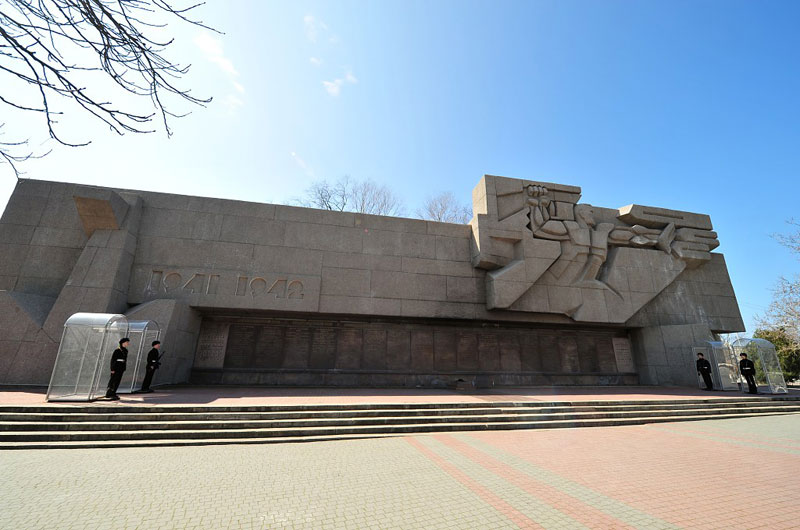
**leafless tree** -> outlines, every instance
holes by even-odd
[[[403,207],[401,199],[390,189],[384,185],[378,184],[371,180],[364,180],[359,182],[355,182],[351,189],[351,194],[352,210],[359,213],[392,216],[399,216],[403,214]]]
[[[800,347],[800,274],[792,278],[781,277],[773,291],[773,299],[765,315],[758,319],[759,327],[767,329],[781,329],[796,348]],[[782,244],[800,256],[800,228],[790,235],[775,235],[776,239]],[[789,224],[800,227],[800,223],[796,221],[789,221]]]
[[[169,59],[163,54],[173,40],[152,37],[153,33],[161,33],[166,25],[162,20],[171,18],[210,29],[201,22],[188,18],[190,12],[201,4],[180,8],[173,7],[168,0],[3,0],[0,4],[0,103],[19,111],[38,115],[50,138],[64,146],[84,146],[91,142],[85,139],[68,139],[62,135],[59,119],[70,105],[102,122],[117,134],[154,132],[153,120],[160,120],[167,135],[171,135],[169,118],[182,116],[167,108],[172,98],[202,105],[211,100],[196,97],[175,83],[189,70]],[[26,139],[15,139],[0,143],[0,160],[9,163],[18,177],[19,173],[16,164],[32,156],[25,148]],[[122,107],[110,102],[110,93],[126,103]]]
[[[348,211],[367,214],[396,216],[402,215],[403,209],[402,202],[393,191],[386,186],[378,184],[371,180],[356,181],[346,176],[333,183],[325,180],[314,182],[306,191],[304,196],[295,202],[308,207],[339,211]]]
[[[343,177],[336,182],[332,183],[325,180],[320,180],[313,183],[307,188],[303,197],[295,200],[299,205],[314,208],[338,211],[346,211],[351,197],[351,191],[352,185],[349,177]]]
[[[417,216],[423,219],[441,222],[464,224],[468,223],[472,216],[472,210],[470,206],[460,203],[451,192],[443,192],[436,195],[430,196],[426,199],[421,208],[416,209]]]

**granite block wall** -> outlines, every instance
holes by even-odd
[[[487,176],[479,183],[474,223],[463,225],[228,200],[21,179],[0,221],[0,384],[47,384],[64,320],[77,311],[125,313],[136,318],[155,318],[164,328],[165,349],[174,353],[174,364],[159,372],[162,382],[187,380],[273,384],[430,384],[454,375],[491,376],[500,384],[548,382],[630,383],[638,376],[648,384],[687,384],[681,373],[686,360],[670,349],[686,347],[665,329],[692,329],[692,341],[713,333],[744,330],[722,254],[699,252],[700,244],[688,240],[697,235],[661,227],[664,209],[595,210],[594,217],[607,225],[612,242],[636,237],[641,248],[607,248],[609,257],[586,283],[571,287],[548,269],[564,252],[564,243],[529,238],[532,211],[523,198],[530,182]],[[313,323],[297,329],[281,324],[282,350],[273,353],[263,323],[247,347],[241,345],[241,327],[252,320],[299,319]],[[553,192],[552,218],[568,225],[580,188],[564,186]],[[336,330],[327,350],[313,341],[321,328]],[[540,353],[532,357],[521,354],[528,335],[535,336]],[[496,328],[496,339],[480,342],[478,328]],[[565,270],[601,250],[571,256]],[[623,219],[643,219],[649,226],[632,229]],[[706,223],[705,218],[686,215],[683,223]],[[616,304],[632,315],[619,322]],[[632,353],[621,341],[632,339]],[[664,270],[672,277],[654,280]],[[620,348],[607,348],[611,337]],[[486,215],[499,216],[487,225]],[[646,255],[646,266],[636,265]]]

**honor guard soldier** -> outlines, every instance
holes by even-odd
[[[705,356],[701,353],[696,354],[698,358],[696,363],[698,374],[702,376],[706,386],[705,390],[709,391],[713,390],[713,383],[711,375],[712,368],[710,362],[703,357]]]
[[[126,337],[119,341],[119,347],[112,353],[110,366],[111,370],[111,374],[106,393],[106,398],[117,400],[119,399],[116,392],[126,368],[126,364],[128,352],[127,347],[130,343],[130,339]]]
[[[155,371],[160,367],[160,357],[159,352],[161,341],[152,341],[152,348],[149,352],[147,357],[146,372],[140,392],[143,393],[150,393],[154,391],[150,387]]]
[[[740,356],[741,359],[739,363],[740,371],[747,382],[748,386],[748,393],[753,394],[758,394],[758,389],[755,380],[755,365],[753,361],[748,359],[746,353],[741,353]]]

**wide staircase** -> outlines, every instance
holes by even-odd
[[[405,435],[422,433],[510,429],[539,429],[633,425],[651,423],[749,417],[753,416],[800,413],[800,397],[720,398],[651,401],[507,402],[427,404],[292,405],[278,406],[177,406],[161,405],[143,406],[94,404],[78,405],[0,406],[0,449],[29,449],[195,445],[293,442]]]

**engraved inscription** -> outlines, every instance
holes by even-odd
[[[150,274],[150,278],[145,292],[150,295],[156,294],[185,292],[189,294],[201,294],[214,295],[218,293],[220,279],[220,275],[201,272],[188,273],[182,274],[176,271],[154,270]],[[252,277],[241,275],[237,279],[234,294],[238,296],[247,296],[256,297],[271,296],[277,299],[303,300],[304,296],[304,286],[302,280],[282,277],[271,282],[263,277]]]
[[[172,291],[176,289],[181,285],[182,279],[181,274],[174,272],[172,272],[167,274],[164,278],[163,283],[165,291],[168,292]]]
[[[617,370],[619,372],[636,372],[630,341],[626,338],[616,338],[616,337],[612,339],[612,346],[616,360]]]
[[[268,292],[275,295],[276,298],[285,298],[286,288],[286,279],[278,279],[273,283]]]
[[[224,360],[229,328],[229,324],[225,323],[207,322],[203,324],[199,338],[194,364],[198,368],[222,368]]]
[[[152,294],[163,293],[172,293],[178,291],[184,291],[193,294],[216,294],[219,281],[219,275],[215,274],[195,273],[185,280],[181,273],[173,271],[152,270],[149,283],[148,282],[147,292]]]
[[[192,293],[197,293],[202,292],[205,286],[206,278],[206,274],[196,273],[183,284],[182,289],[186,290]]]
[[[303,285],[301,281],[295,280],[288,284],[288,299],[303,299],[304,296],[303,291]]]
[[[222,350],[222,343],[227,342],[224,368],[265,371],[310,369],[316,371],[334,370],[374,372],[387,370],[401,373],[450,375],[471,378],[479,373],[494,372],[517,375],[521,373],[568,374],[609,374],[617,372],[611,339],[616,339],[618,353],[630,346],[627,340],[614,337],[618,331],[591,331],[575,337],[565,330],[530,330],[522,328],[488,329],[482,326],[416,325],[405,322],[363,322],[321,319],[277,318],[252,318],[242,321],[237,317],[203,320],[197,360]],[[222,329],[216,326],[230,324],[226,340]]]
[[[302,281],[296,279],[292,280],[287,278],[277,278],[270,285],[264,277],[257,277],[251,278],[247,276],[239,276],[235,293],[238,296],[244,296],[248,294],[253,297],[267,296],[271,296],[277,299],[289,299],[300,300],[304,298],[303,288],[304,288]]]
[[[267,282],[262,278],[255,278],[250,281],[249,285],[249,289],[251,296],[255,297],[264,293],[267,287]]]

